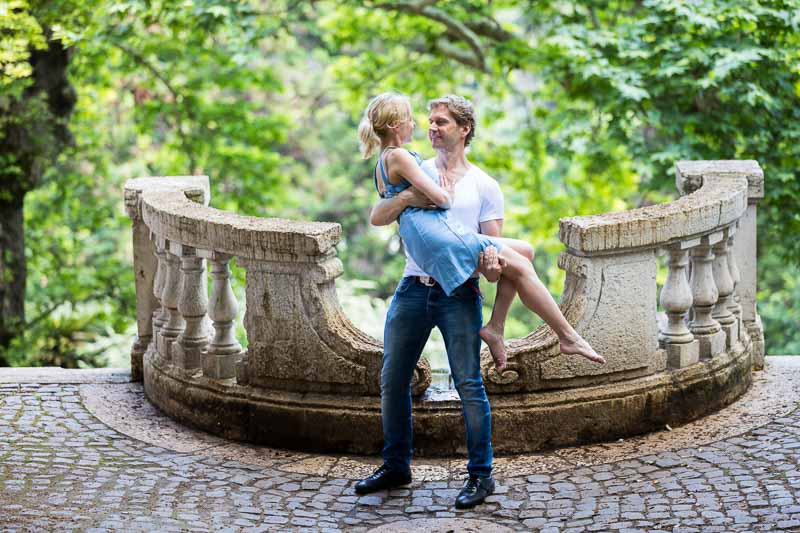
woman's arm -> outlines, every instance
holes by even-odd
[[[394,197],[381,200],[373,207],[370,216],[370,223],[374,226],[383,226],[391,224],[397,220],[402,212],[407,207],[416,207],[425,209],[429,209],[437,207],[428,198],[414,187],[411,187],[402,191]]]
[[[435,204],[442,209],[449,209],[452,203],[453,197],[453,184],[444,173],[440,177],[444,187],[439,186],[423,171],[412,155],[405,150],[393,150],[386,159],[391,161],[394,172],[404,178],[408,181]]]

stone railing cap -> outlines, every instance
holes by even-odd
[[[198,201],[204,205],[208,205],[210,200],[210,185],[208,176],[200,175],[192,176],[164,176],[142,177],[130,179],[125,182],[124,189],[125,208],[131,218],[139,219],[141,215],[139,201],[143,191],[170,191],[181,190],[193,200]]]
[[[559,238],[572,251],[580,253],[604,253],[664,245],[685,238],[694,237],[731,223],[738,219],[747,208],[747,193],[748,181],[744,176],[733,174],[724,176],[731,179],[707,179],[698,191],[669,203],[635,209],[623,212],[565,218],[560,220]]]
[[[298,221],[275,218],[266,218],[241,215],[220,210],[190,201],[181,190],[164,191],[156,190],[145,190],[142,195],[142,211],[145,222],[151,230],[160,236],[196,248],[225,253],[242,258],[262,260],[284,260],[293,258],[323,255],[333,248],[340,239],[341,227],[338,223]]]
[[[753,160],[700,160],[698,161],[678,161],[675,166],[676,172],[676,186],[679,192],[683,195],[694,192],[701,187],[705,177],[715,177],[719,178],[732,177],[742,177],[748,180],[748,199],[764,198],[764,173],[757,161]]]

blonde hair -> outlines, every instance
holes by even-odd
[[[381,139],[385,137],[389,131],[389,127],[398,123],[412,119],[412,112],[409,97],[398,93],[388,92],[377,95],[370,101],[363,115],[358,128],[359,148],[364,159],[369,158],[381,144]]]

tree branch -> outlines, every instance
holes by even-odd
[[[397,2],[385,3],[374,3],[373,7],[389,11],[395,11],[415,14],[443,24],[448,30],[449,34],[464,42],[472,51],[473,57],[465,63],[466,54],[449,43],[445,48],[449,51],[444,55],[454,54],[462,59],[456,59],[461,62],[479,70],[486,71],[485,56],[482,44],[478,35],[465,24],[451,16],[442,10],[432,6],[432,2],[426,0],[416,1],[402,0]]]
[[[472,54],[454,45],[445,39],[439,39],[434,44],[434,50],[447,57],[467,66],[484,72],[486,71],[485,62],[483,57],[477,58]]]
[[[118,42],[114,42],[115,46],[127,54],[137,63],[149,71],[165,86],[171,95],[176,108],[175,117],[176,122],[175,127],[181,140],[184,151],[189,159],[191,173],[193,174],[196,169],[196,159],[187,137],[183,129],[182,114],[180,108],[182,107],[191,120],[195,120],[192,112],[181,104],[183,98],[165,76],[153,65],[139,53],[124,44]]]
[[[465,25],[471,29],[474,33],[494,40],[500,42],[505,42],[515,38],[514,34],[502,28],[497,21],[490,17],[486,17],[476,21],[466,21]]]

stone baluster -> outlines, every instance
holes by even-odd
[[[741,280],[741,275],[738,266],[738,262],[736,256],[734,244],[734,239],[736,226],[732,226],[729,233],[728,244],[728,262],[731,278],[733,282],[734,291],[729,302],[728,307],[734,315],[737,325],[738,333],[737,340],[741,339],[743,335],[742,312],[742,308],[739,303],[740,297],[736,294],[736,290]]]
[[[729,230],[725,229],[722,239],[713,246],[714,257],[712,267],[715,282],[719,295],[717,302],[711,315],[720,325],[726,336],[726,346],[729,350],[738,339],[738,331],[736,318],[729,308],[734,290],[734,284],[728,262],[729,250],[728,245]]]
[[[212,289],[209,307],[209,315],[213,322],[214,335],[203,358],[203,374],[208,377],[216,379],[224,379],[236,377],[236,364],[242,357],[244,353],[240,344],[235,337],[235,325],[234,321],[237,315],[238,305],[230,283],[231,275],[229,265],[231,256],[215,252],[197,251],[208,258],[211,265]]]
[[[667,315],[667,323],[661,334],[661,339],[667,352],[667,361],[670,367],[681,368],[691,365],[699,360],[699,344],[686,324],[686,315],[693,303],[692,292],[687,279],[686,270],[688,263],[687,243],[678,243],[667,247],[668,257],[668,275],[661,292],[659,300]]]
[[[168,317],[166,323],[162,326],[158,335],[158,352],[168,361],[172,361],[174,343],[185,327],[185,322],[178,308],[181,285],[180,258],[175,253],[180,251],[174,249],[177,244],[169,243],[165,252],[167,269],[162,296],[162,305],[166,308]]]
[[[719,295],[714,279],[712,265],[713,257],[712,246],[722,238],[721,232],[717,232],[708,236],[703,237],[700,244],[691,249],[692,274],[691,284],[693,296],[693,319],[691,323],[691,331],[699,343],[699,354],[701,358],[710,358],[722,352],[725,344],[725,337],[719,323],[711,315]]]
[[[208,338],[204,323],[208,303],[207,282],[205,271],[204,259],[198,256],[197,251],[192,247],[181,245],[180,249],[182,284],[178,301],[178,310],[185,321],[185,328],[179,336],[174,346],[173,355],[173,364],[179,368],[191,371],[201,368],[202,359],[208,343]]]
[[[156,258],[157,266],[156,274],[154,279],[153,288],[154,296],[159,304],[158,308],[152,313],[152,330],[153,339],[157,341],[160,330],[167,321],[168,315],[166,308],[163,304],[163,292],[165,284],[167,266],[164,240],[153,234],[152,239],[155,244],[155,250],[154,254]]]

